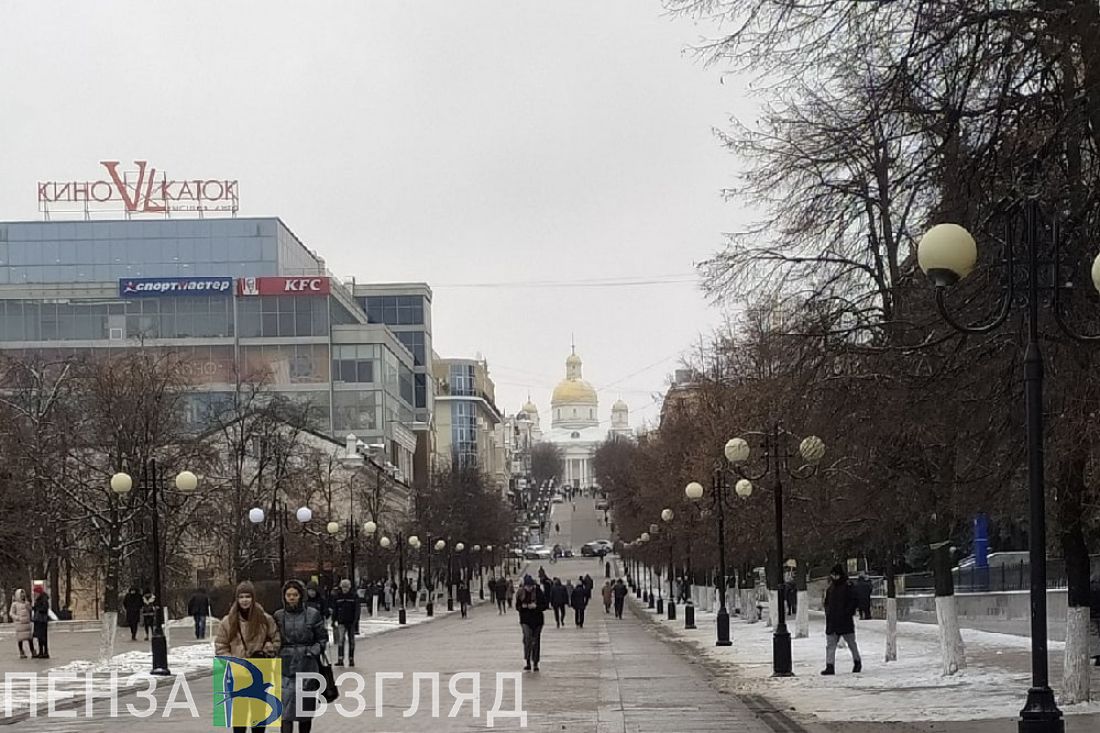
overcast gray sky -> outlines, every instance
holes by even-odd
[[[278,215],[341,276],[380,281],[424,280],[434,286],[434,345],[442,356],[486,356],[496,382],[499,406],[513,413],[530,392],[546,416],[551,388],[562,376],[572,333],[585,363],[585,376],[601,389],[601,418],[620,394],[633,408],[632,423],[656,416],[650,394],[661,390],[679,355],[720,319],[692,281],[693,263],[711,253],[743,217],[720,199],[720,189],[732,182],[736,161],[722,150],[710,130],[748,107],[739,88],[682,52],[709,29],[664,16],[659,0],[402,0],[342,2],[103,2],[1,2],[4,32],[0,52],[0,219],[37,219],[36,180],[94,178],[101,159],[146,159],[169,175],[239,178],[242,215]],[[567,287],[531,285],[628,278],[676,281],[642,286]]]

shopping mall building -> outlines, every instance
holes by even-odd
[[[212,405],[229,397],[239,380],[266,381],[272,390],[312,406],[318,430],[340,440],[351,431],[368,443],[385,443],[388,458],[409,481],[427,474],[431,451],[431,291],[425,284],[379,285],[344,283],[330,276],[323,259],[307,248],[279,218],[164,219],[80,221],[0,222],[0,349],[8,354],[32,351],[49,356],[91,355],[145,346],[169,349],[179,355],[196,387],[188,402],[188,418],[200,423]]]

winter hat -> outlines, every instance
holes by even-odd
[[[255,598],[255,589],[253,583],[250,581],[246,580],[239,583],[236,589],[235,598],[245,594],[249,595]]]
[[[287,580],[282,587],[282,596],[285,603],[285,596],[286,592],[289,588],[294,587],[298,590],[303,602],[306,595],[305,585],[299,580],[295,579]]]
[[[523,581],[524,585],[533,585],[534,581],[533,577],[529,574],[525,574]]]

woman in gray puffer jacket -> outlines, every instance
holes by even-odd
[[[329,639],[322,615],[314,608],[305,603],[305,585],[297,580],[289,580],[283,586],[284,607],[274,613],[281,641],[279,655],[282,661],[282,702],[284,706],[282,721],[283,733],[293,733],[295,721],[300,733],[310,733],[313,719],[303,713],[313,713],[317,705],[313,696],[304,696],[300,711],[295,696],[296,685],[295,678],[298,673],[319,673],[319,660]],[[304,691],[315,692],[320,688],[317,681],[307,681],[303,686]]]

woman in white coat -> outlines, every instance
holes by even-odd
[[[29,656],[24,652],[23,645],[25,641],[30,651],[30,655],[34,657],[34,648],[32,638],[31,606],[23,589],[16,589],[13,594],[13,601],[10,608],[10,615],[15,626],[15,637],[17,641],[21,659],[25,659]]]

